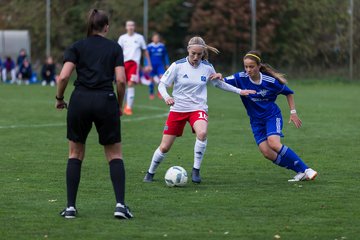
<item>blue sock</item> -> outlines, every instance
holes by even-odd
[[[290,169],[296,172],[304,172],[308,167],[296,153],[289,148],[287,146],[283,145],[279,153],[277,158],[274,162],[274,164],[276,164],[280,166],[285,168]]]
[[[154,93],[154,84],[152,81],[149,86],[149,91],[150,95],[153,95]]]

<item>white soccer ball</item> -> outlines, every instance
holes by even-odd
[[[187,173],[185,169],[179,166],[171,166],[167,171],[165,175],[165,181],[166,185],[170,187],[179,186],[184,186],[187,182],[188,178]]]

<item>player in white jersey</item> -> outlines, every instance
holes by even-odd
[[[161,143],[154,153],[152,159],[150,167],[144,179],[144,182],[152,182],[156,170],[158,166],[164,159],[166,154],[170,149],[176,138],[181,136],[187,121],[189,122],[193,131],[196,135],[196,140],[194,148],[194,162],[192,174],[192,181],[196,183],[201,183],[200,168],[207,145],[207,135],[208,117],[207,113],[208,109],[207,102],[207,84],[208,82],[214,86],[226,91],[228,91],[245,96],[255,93],[255,91],[238,89],[225,83],[222,79],[221,74],[216,73],[212,65],[207,62],[207,49],[217,53],[217,49],[206,45],[205,41],[200,37],[194,37],[190,39],[187,48],[189,53],[188,57],[175,62],[169,68],[161,78],[158,89],[167,105],[170,105],[170,112],[167,120],[165,126]],[[167,92],[166,87],[170,87],[173,83],[173,87],[172,98]]]
[[[139,70],[142,51],[147,61],[147,71],[152,71],[152,66],[151,62],[145,41],[144,37],[142,35],[135,32],[135,22],[130,20],[126,22],[126,29],[127,33],[120,36],[118,40],[119,45],[123,48],[124,64],[127,82],[128,87],[126,97],[126,102],[124,110],[124,114],[128,115],[132,115],[132,108],[134,100],[135,95],[135,91],[134,84],[139,83]]]

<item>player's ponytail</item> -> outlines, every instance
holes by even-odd
[[[266,73],[267,74],[277,79],[280,83],[285,84],[287,83],[287,79],[286,79],[284,74],[279,72],[272,67],[268,64],[262,62],[261,58],[261,54],[257,51],[249,51],[246,55],[245,53],[244,59],[250,59],[256,62],[258,66],[259,64],[260,66],[260,72]]]
[[[204,48],[204,54],[202,58],[202,60],[208,60],[208,52],[209,50],[219,55],[220,51],[214,47],[207,45],[204,40],[200,37],[198,36],[194,36],[196,37],[193,37],[189,40],[187,48],[194,46],[200,46]]]
[[[109,25],[109,19],[107,14],[105,11],[94,9],[93,9],[89,11],[87,25],[87,35],[88,37],[97,33],[102,32],[105,26],[108,25]]]

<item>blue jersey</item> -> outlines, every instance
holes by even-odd
[[[273,117],[281,113],[280,109],[275,102],[278,95],[280,94],[287,95],[295,93],[284,84],[282,84],[275,78],[260,72],[260,79],[259,83],[253,82],[246,72],[240,72],[225,78],[225,82],[234,86],[240,88],[244,90],[255,90],[257,94],[252,94],[247,97],[241,95],[241,99],[247,111],[247,113],[252,120],[261,119],[268,119]]]
[[[27,58],[27,56],[26,55],[22,56],[24,55],[19,55],[17,59],[17,65],[20,67],[22,64],[25,58]]]
[[[163,43],[159,43],[155,44],[156,43],[150,43],[149,45],[148,43],[147,49],[149,53],[152,65],[155,66],[159,66],[157,65],[165,66],[163,65],[170,66],[168,54],[165,46]]]
[[[25,67],[23,63],[20,67],[19,71],[19,75],[20,73],[22,74],[22,78],[25,79],[30,79],[32,75],[32,68],[30,63],[28,66],[29,67]]]

